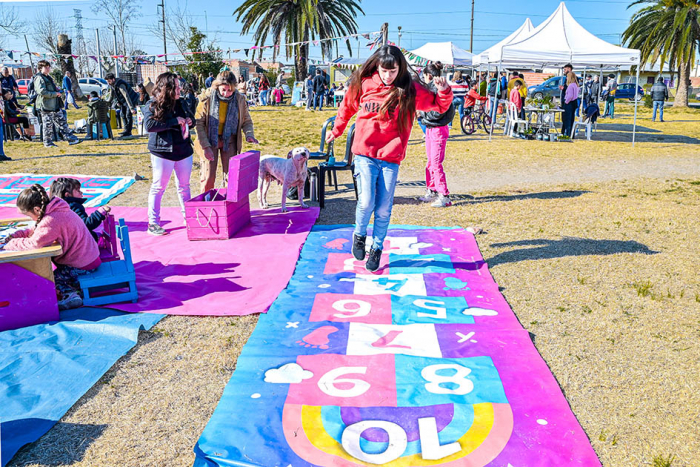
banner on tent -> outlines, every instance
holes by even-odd
[[[601,465],[555,381],[491,277],[473,236],[462,229],[392,228],[387,239],[379,272],[370,275],[351,255],[351,228],[316,228],[308,237],[296,270],[288,286],[260,322],[240,355],[235,372],[195,449],[195,466],[232,465],[330,466],[381,465],[393,466],[466,465]]]

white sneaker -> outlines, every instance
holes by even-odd
[[[436,200],[431,204],[431,207],[435,207],[439,208],[448,207],[452,205],[449,195],[445,195],[439,194]]]
[[[426,191],[425,195],[419,198],[420,201],[425,202],[433,202],[436,198],[438,196],[437,192],[433,191],[429,189],[426,189]]]
[[[70,293],[64,298],[58,302],[58,307],[60,311],[81,307],[83,304],[83,299],[75,292]]]

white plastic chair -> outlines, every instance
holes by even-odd
[[[516,105],[512,102],[507,102],[508,119],[506,127],[507,129],[507,134],[512,137],[516,136],[515,135],[515,128],[517,124],[524,125],[525,129],[529,128],[528,127],[528,121],[519,117],[518,112]]]

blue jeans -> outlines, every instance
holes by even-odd
[[[663,117],[664,101],[653,101],[653,110],[652,121],[656,121],[657,109],[659,109],[660,113],[660,120],[663,121],[664,119]]]
[[[355,166],[355,175],[358,191],[358,200],[356,210],[356,224],[354,233],[359,236],[366,236],[368,224],[373,213],[374,213],[373,239],[372,248],[381,250],[388,230],[393,204],[394,194],[400,165],[361,155],[356,155],[354,160]]]
[[[426,134],[426,129],[427,129],[426,125],[423,124],[422,118],[418,118],[417,121],[420,127],[421,128],[424,135]]]
[[[5,155],[4,150],[4,128],[2,118],[0,118],[0,156],[4,156]]]
[[[453,102],[456,108],[460,120],[463,115],[465,100],[463,97],[454,97]]]
[[[495,123],[498,106],[498,99],[492,96],[488,96],[489,102],[491,107],[490,112],[491,121]]]
[[[319,110],[322,110],[325,93],[323,92],[319,92],[321,93],[314,93],[314,103],[313,108],[315,111],[318,104]]]
[[[262,90],[264,91],[260,91],[260,96],[261,105],[263,106],[267,106],[267,102],[268,90]]]
[[[581,104],[582,100],[579,98],[578,100],[577,98],[578,105],[576,109],[575,116],[578,117],[580,116],[580,112]]]

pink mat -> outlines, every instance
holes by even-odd
[[[112,211],[116,219],[124,218],[129,228],[133,258],[137,274],[138,302],[114,305],[109,307],[131,312],[148,312],[181,315],[243,315],[265,312],[286,286],[294,271],[301,249],[319,213],[318,208],[301,209],[292,207],[288,213],[280,213],[280,209],[252,212],[251,223],[230,240],[188,241],[179,208],[162,208],[162,225],[171,233],[161,238],[147,234],[147,208],[113,207]],[[0,218],[16,216],[16,210],[0,209]]]

